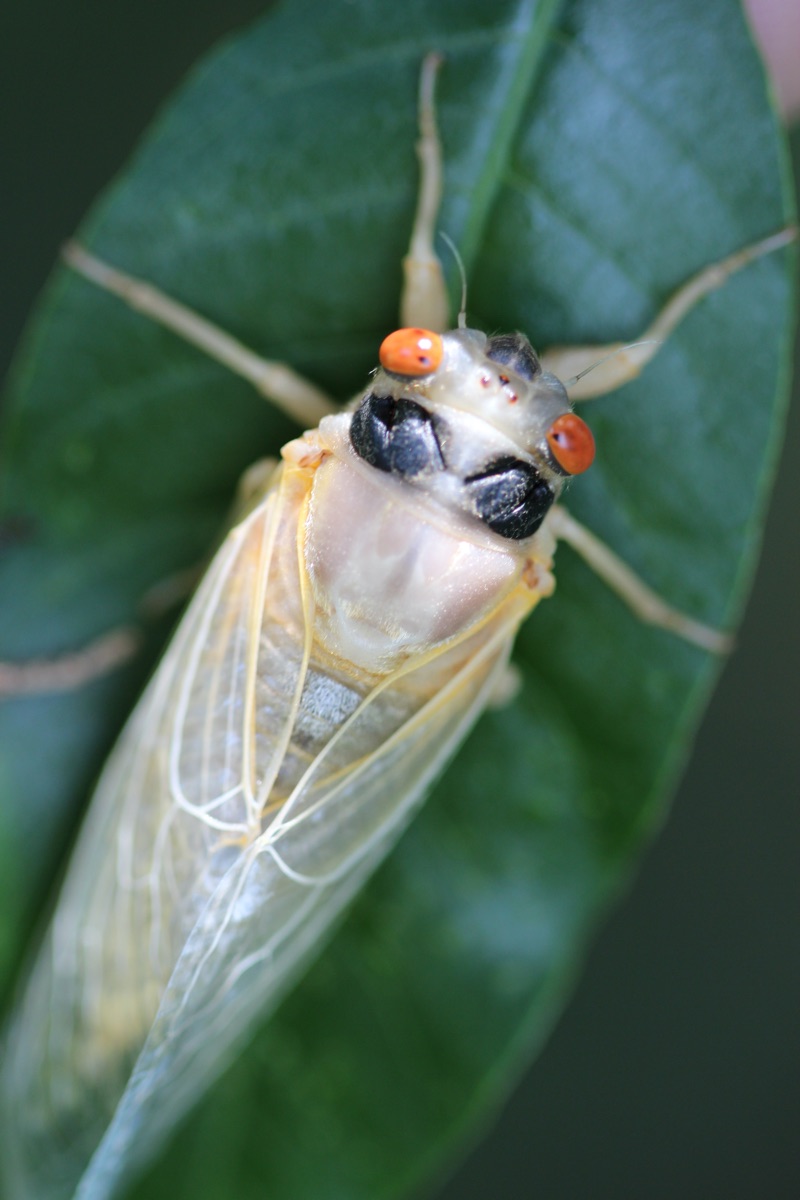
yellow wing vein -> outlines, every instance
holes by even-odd
[[[310,493],[307,493],[299,509],[297,525],[297,566],[303,618],[303,651],[291,705],[285,721],[269,767],[264,774],[257,801],[257,809],[259,821],[262,816],[290,742],[299,711],[304,687],[307,677],[314,635],[314,602],[308,583],[305,566],[303,539],[300,532],[305,528]]]

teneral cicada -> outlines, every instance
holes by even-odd
[[[397,839],[436,776],[488,703],[508,690],[508,659],[518,626],[553,588],[552,561],[557,540],[569,542],[638,615],[712,651],[725,650],[727,638],[666,605],[560,504],[564,482],[592,465],[594,439],[571,403],[610,390],[636,375],[690,307],[739,268],[791,238],[783,231],[703,271],[680,291],[635,345],[563,348],[539,356],[522,333],[490,335],[451,321],[434,239],[442,169],[432,98],[437,59],[429,58],[423,68],[420,105],[422,185],[406,270],[400,328],[383,340],[377,370],[356,400],[342,412],[283,364],[264,362],[168,298],[73,246],[67,256],[75,268],[229,364],[312,429],[248,477],[239,517],[219,549],[158,669],[102,775],[44,945],[10,1033],[4,1083],[11,1130],[7,1153],[12,1194],[102,1197],[163,1138],[264,1012],[278,1002],[338,916]]]

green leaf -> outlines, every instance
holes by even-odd
[[[725,0],[646,11],[632,1],[473,3],[323,6],[292,0],[200,66],[80,234],[107,260],[152,280],[267,355],[283,357],[344,398],[363,382],[381,336],[395,323],[399,272],[415,198],[415,87],[422,55],[433,46],[446,54],[439,114],[447,154],[447,194],[441,223],[467,259],[470,316],[485,328],[525,328],[536,344],[635,337],[673,289],[699,267],[783,225],[782,152],[758,65],[738,13]],[[412,828],[295,995],[199,1109],[141,1195],[395,1196],[415,1184],[499,1098],[545,1036],[572,980],[588,934],[657,823],[717,666],[700,652],[639,625],[566,549],[560,552],[557,598],[539,608],[518,642],[526,686],[514,706],[486,716]],[[1,657],[52,656],[137,617],[147,588],[200,559],[217,535],[239,473],[255,455],[273,453],[292,430],[237,380],[74,276],[57,272],[16,365],[4,439]],[[736,619],[750,578],[776,443],[788,337],[786,265],[776,257],[751,267],[697,309],[638,381],[588,412],[600,446],[596,468],[573,486],[568,504],[672,602],[720,626]],[[0,857],[6,900],[0,943],[9,962],[18,949],[19,912],[42,902],[49,873],[99,758],[156,649],[153,633],[148,659],[71,695],[20,699],[2,708]]]

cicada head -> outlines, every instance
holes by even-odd
[[[565,387],[555,376],[544,370],[528,339],[520,333],[489,336],[473,329],[458,329],[441,335],[421,328],[406,328],[391,333],[380,346],[380,368],[352,420],[351,439],[356,452],[370,464],[426,490],[436,500],[475,517],[502,538],[523,541],[535,534],[568,477],[585,471],[594,459],[594,441],[588,426],[572,412]]]

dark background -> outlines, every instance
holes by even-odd
[[[446,1186],[441,1200],[592,1197],[787,1200],[800,1196],[800,934],[797,867],[800,860],[800,479],[800,405],[795,404],[755,589],[738,647],[712,702],[667,828],[644,862],[637,883],[597,940],[577,993],[541,1059],[511,1100],[499,1125]],[[189,65],[222,34],[264,11],[258,0],[174,0],[157,8],[124,0],[113,5],[35,0],[4,16],[0,45],[0,171],[2,267],[0,349],[4,366],[59,247],[109,177],[122,166],[139,134]],[[800,164],[800,133],[794,133],[795,162]]]

